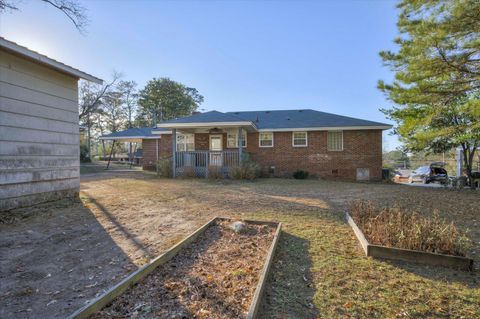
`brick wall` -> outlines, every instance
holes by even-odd
[[[141,163],[144,170],[156,170],[156,165],[155,167],[156,162],[157,140],[155,139],[143,139],[142,142],[143,158]],[[158,140],[159,144],[160,146],[160,140],[159,142]]]
[[[157,139],[142,139],[143,158],[141,163],[144,170],[156,170],[157,153]],[[165,156],[171,156],[171,135],[162,135],[158,143],[158,159],[162,159]]]
[[[209,134],[207,133],[199,133],[195,134],[195,150],[209,150]]]
[[[248,133],[247,138],[247,147],[246,151],[250,153],[254,161],[261,165],[263,170],[267,173],[270,167],[274,167],[274,176],[291,176],[294,171],[300,169],[324,178],[333,178],[356,179],[357,173],[357,168],[369,169],[370,179],[380,179],[382,164],[382,130],[352,130],[343,132],[344,151],[327,151],[327,131],[314,131],[308,132],[308,147],[292,147],[292,132],[274,132],[274,148],[259,148],[258,133]],[[144,169],[155,169],[156,155],[156,140],[143,140],[143,150],[144,156],[142,164]],[[171,155],[171,135],[162,135],[159,144],[159,158]],[[209,133],[195,134],[195,144],[196,150],[209,150]],[[223,134],[223,143],[226,150],[226,134]]]
[[[369,168],[370,179],[380,179],[382,164],[382,130],[354,130],[343,132],[344,151],[327,151],[327,131],[314,131],[308,132],[308,147],[292,147],[292,132],[274,132],[274,147],[268,148],[259,148],[258,133],[247,134],[247,151],[252,155],[252,159],[262,166],[264,171],[268,171],[269,167],[274,166],[274,176],[291,176],[294,171],[299,169],[307,171],[320,177],[331,178],[335,177],[349,179],[356,179],[357,168]]]

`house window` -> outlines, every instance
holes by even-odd
[[[259,147],[273,147],[273,133],[271,132],[267,132],[269,133],[259,133]]]
[[[195,150],[194,141],[194,134],[178,134],[177,137],[177,144],[176,142],[177,147],[177,151],[193,151]]]
[[[306,147],[308,143],[307,138],[307,132],[293,132],[292,135],[292,145],[295,147]]]
[[[327,147],[328,151],[343,151],[343,131],[329,131],[328,134],[328,145]]]
[[[229,132],[227,135],[227,148],[236,148],[238,147],[238,143],[237,132]],[[242,129],[242,148],[245,148],[247,144],[247,136],[246,131],[243,131]]]

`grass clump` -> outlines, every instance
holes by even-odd
[[[433,215],[428,218],[422,216],[417,212],[408,210],[398,206],[381,208],[369,201],[361,200],[350,202],[349,211],[355,222],[363,232],[370,243],[378,245],[443,254],[459,256],[465,256],[470,244],[470,242],[466,235],[459,230],[453,223],[449,223],[439,217],[438,212],[434,211]]]

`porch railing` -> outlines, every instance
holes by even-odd
[[[239,155],[238,151],[184,151],[178,152],[175,153],[175,175],[179,177],[207,177],[213,174],[227,175],[230,172],[231,168],[239,165]]]

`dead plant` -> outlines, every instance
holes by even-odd
[[[378,245],[436,253],[460,256],[465,256],[466,252],[471,244],[465,233],[463,233],[452,223],[447,222],[445,219],[440,218],[438,211],[434,211],[431,217],[427,218],[422,216],[417,212],[408,210],[399,206],[387,207],[379,207],[369,201],[362,200],[354,201],[349,204],[349,212],[356,223],[363,232],[370,243]]]

